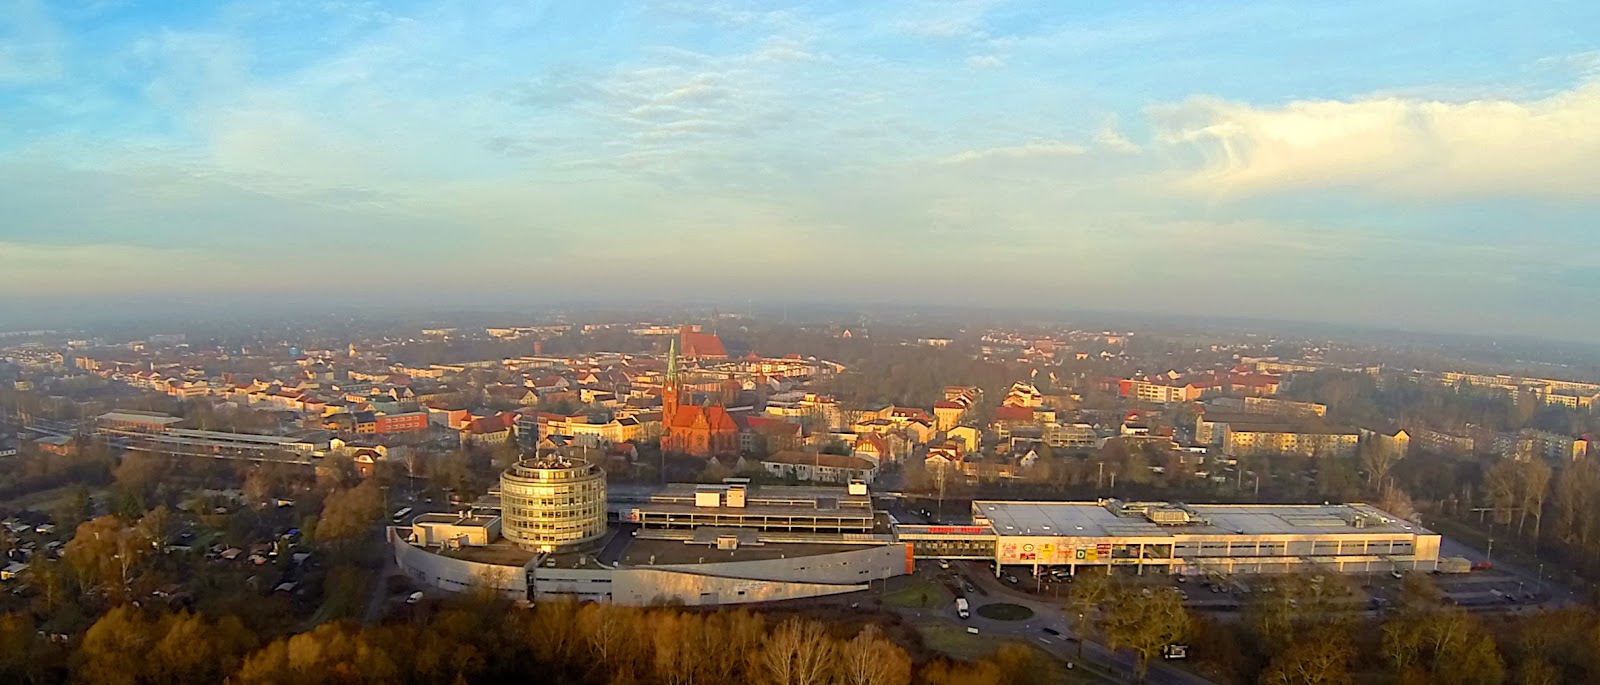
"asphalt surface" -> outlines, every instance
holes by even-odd
[[[969,619],[961,620],[956,616],[954,607],[931,609],[898,609],[902,615],[918,620],[939,619],[964,627],[977,627],[981,634],[1004,636],[1028,642],[1067,662],[1079,662],[1077,638],[1058,605],[1016,590],[993,576],[987,565],[981,562],[952,563],[951,572],[959,572],[973,583],[983,594],[968,595],[973,611]],[[1082,661],[1103,672],[1109,672],[1122,682],[1133,682],[1136,660],[1130,653],[1113,651],[1101,643],[1084,641]],[[1154,685],[1212,685],[1209,681],[1161,662],[1152,661],[1145,681]],[[976,612],[978,607],[994,603],[1016,604],[1033,610],[1034,617],[1021,621],[988,620]],[[937,583],[940,570],[932,562],[918,562],[918,575]],[[1055,629],[1060,635],[1045,633],[1046,628]]]

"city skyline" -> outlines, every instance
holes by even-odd
[[[1597,294],[1593,229],[1600,190],[1600,41],[1580,27],[1600,24],[1600,8],[1586,3],[1349,3],[1307,9],[1257,1],[1064,10],[1050,3],[732,5],[728,3],[246,3],[218,6],[107,2],[74,6],[10,1],[0,46],[0,201],[9,211],[0,233],[0,318],[96,299],[152,307],[186,299],[248,302],[364,298],[525,298],[833,300],[1220,314],[1452,331],[1515,330],[1569,340],[1600,333],[1600,325],[1571,317]]]

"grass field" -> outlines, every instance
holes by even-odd
[[[969,661],[977,660],[989,655],[1002,645],[1009,643],[1026,644],[1021,642],[995,636],[982,634],[975,635],[967,633],[964,627],[941,623],[926,622],[914,625],[927,649],[958,659]],[[1060,660],[1041,651],[1042,658],[1039,662],[1047,666],[1036,682],[1065,683],[1100,682],[1093,674],[1080,670],[1068,671]],[[1025,645],[1037,650],[1035,645]]]
[[[1018,621],[1030,619],[1034,616],[1034,612],[1027,607],[1021,605],[1006,603],[993,603],[980,606],[976,609],[976,613],[991,620],[1010,621]]]
[[[885,597],[885,603],[891,606],[902,608],[923,609],[937,608],[954,601],[946,591],[936,583],[917,578],[911,581],[908,585],[889,593]]]
[[[30,509],[51,514],[68,504],[74,486],[67,485],[56,488],[31,493],[1,502],[0,505],[12,509]],[[91,489],[91,496],[95,501],[99,501],[108,496],[105,490]]]

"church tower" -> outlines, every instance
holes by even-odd
[[[664,430],[663,435],[664,442],[672,427],[680,399],[678,382],[677,351],[677,340],[675,336],[670,343],[668,357],[666,374],[662,397],[663,407],[662,421]]]

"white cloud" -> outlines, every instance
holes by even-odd
[[[986,55],[975,55],[968,58],[967,62],[969,66],[975,69],[996,69],[1005,66],[1005,61],[997,55],[988,54]]]
[[[1048,159],[1080,156],[1088,152],[1083,146],[1059,141],[1036,141],[1025,144],[969,150],[957,153],[940,160],[940,164],[955,165],[994,160]]]
[[[1140,151],[1140,147],[1127,138],[1119,130],[1114,119],[1108,121],[1096,134],[1095,141],[1103,147],[1112,151],[1122,153],[1136,153]]]
[[[1600,194],[1600,95],[1600,80],[1533,100],[1485,99],[1457,102],[1390,97],[1343,101],[1297,101],[1271,109],[1201,97],[1153,112],[1158,140],[1180,148],[1189,146],[1203,154],[1203,167],[1188,179],[1195,189],[1234,196],[1297,187],[1366,187],[1386,193],[1429,196],[1480,193],[1588,196]]]

